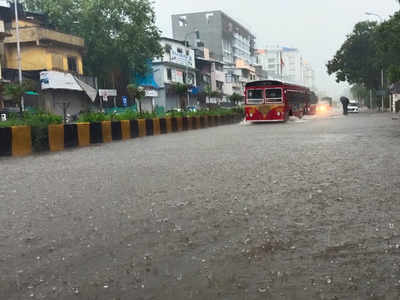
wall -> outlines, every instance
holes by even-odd
[[[60,115],[63,115],[63,107],[62,102],[69,103],[69,107],[67,109],[67,113],[72,115],[77,114],[82,111],[87,111],[91,102],[89,98],[82,92],[75,91],[59,90],[58,91],[52,90],[42,91],[41,97],[44,104],[43,108],[47,111]]]
[[[78,50],[59,47],[45,48],[29,43],[28,44],[24,43],[21,47],[22,69],[27,71],[44,70],[56,70],[68,72],[68,56],[73,56],[77,58],[77,70],[79,74],[83,74],[83,68],[82,57]],[[17,52],[17,47],[13,44],[5,44],[5,67],[11,69],[18,69]],[[57,54],[61,56],[62,62],[62,67],[61,69],[57,66],[53,64],[53,54]]]
[[[172,20],[173,35],[175,39],[183,40],[186,34],[196,28],[200,34],[200,40],[204,42],[204,46],[210,50],[210,55],[216,59],[222,61],[222,30],[223,32],[221,12],[217,11],[210,11],[207,12],[187,14],[173,15]],[[196,39],[195,35],[191,34],[188,38],[190,45],[195,45]],[[186,17],[187,26],[180,26],[180,19]]]

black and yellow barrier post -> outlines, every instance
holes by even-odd
[[[122,136],[121,123],[120,121],[114,121],[112,122],[111,123],[112,139],[113,141],[117,141],[122,140]]]
[[[197,121],[195,117],[190,117],[189,119],[189,123],[191,123],[191,129],[195,130],[196,128],[197,130]]]
[[[107,143],[112,142],[112,134],[111,125],[111,121],[104,121],[101,123],[102,127],[102,131],[103,143]]]
[[[183,119],[182,117],[178,117],[176,118],[177,122],[177,130],[178,132],[183,131]]]
[[[183,117],[182,120],[182,129],[183,131],[187,131],[188,129],[188,119],[187,117]]]
[[[78,146],[81,147],[85,147],[90,145],[90,124],[88,123],[79,123],[77,124],[78,142]]]
[[[146,136],[146,120],[144,119],[141,119],[137,120],[138,122],[139,135],[137,136],[142,137]]]
[[[154,135],[159,135],[161,134],[160,125],[160,119],[156,118],[154,118],[153,121],[153,131]]]
[[[172,119],[170,118],[166,118],[166,125],[167,133],[171,133],[173,131],[172,128]]]
[[[102,124],[99,122],[91,122],[90,125],[90,132],[89,130],[90,136],[90,144],[96,144],[103,143],[102,130]]]
[[[121,126],[122,140],[126,140],[131,138],[130,121],[128,120],[125,120],[121,121]]]
[[[146,135],[149,136],[153,136],[154,134],[154,126],[153,128],[154,122],[153,124],[153,119],[145,119],[146,129]]]
[[[166,134],[167,132],[167,122],[166,118],[161,118],[160,120],[159,118],[160,129],[160,133],[162,134]]]
[[[48,139],[49,147],[50,151],[55,152],[64,150],[64,126],[65,125],[62,124],[58,125],[49,125],[48,128]]]
[[[1,128],[0,126],[0,156],[11,156],[12,152],[12,132],[11,127],[7,127]]]
[[[139,136],[139,127],[138,120],[134,119],[135,120],[131,120],[130,123],[131,138],[138,138]]]
[[[201,121],[200,116],[197,116],[195,117],[196,121],[196,128],[199,129],[201,128]]]
[[[68,148],[77,147],[78,145],[78,132],[77,125],[75,124],[67,124],[69,125],[64,125],[64,148]]]
[[[172,117],[171,120],[172,132],[177,132],[178,130],[177,118],[176,117]]]
[[[32,146],[31,127],[29,126],[15,126],[17,127],[12,127],[12,155],[15,156],[24,156],[28,155],[32,153]]]

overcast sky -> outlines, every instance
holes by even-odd
[[[155,7],[157,18],[157,23],[165,36],[172,37],[171,18],[172,14],[214,10],[221,10],[247,27],[256,35],[256,43],[258,48],[262,48],[267,44],[279,44],[298,48],[302,52],[304,59],[312,65],[316,73],[316,83],[318,88],[336,96],[342,92],[346,85],[337,85],[333,77],[327,76],[325,65],[343,43],[347,34],[351,32],[355,23],[369,19],[378,21],[378,17],[368,16],[364,12],[372,12],[380,15],[386,19],[400,8],[396,0],[305,0],[301,1],[295,0],[230,0],[155,0]]]

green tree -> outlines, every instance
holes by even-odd
[[[127,88],[127,90],[129,97],[135,101],[136,99],[139,103],[139,113],[142,113],[142,109],[141,105],[142,101],[145,96],[145,90],[141,87],[139,87],[134,84],[128,84],[126,90]]]
[[[380,24],[377,30],[376,40],[377,48],[377,53],[381,59],[383,67],[386,72],[389,82],[392,83],[400,80],[400,12],[398,12],[388,20]]]
[[[358,84],[356,84],[351,87],[350,91],[353,97],[358,100],[359,103],[363,103],[368,104],[368,102],[364,100],[368,99],[369,95],[369,91],[365,86]]]
[[[377,55],[376,34],[377,23],[367,21],[356,24],[352,33],[348,35],[347,39],[337,52],[333,59],[328,62],[327,67],[328,74],[335,74],[337,82],[346,81],[352,84],[362,84],[369,88],[378,88],[380,85],[380,71],[382,67],[382,63],[379,56]]]
[[[188,92],[189,87],[187,84],[179,83],[172,83],[170,87],[175,93],[175,94],[179,96],[180,100],[180,108],[183,109],[185,108],[186,99]]]
[[[241,95],[237,93],[233,93],[229,98],[230,101],[235,105],[236,105],[241,101],[242,101],[244,97]]]
[[[147,66],[147,61],[161,55],[163,50],[159,42],[160,32],[155,23],[155,15],[151,1],[147,0],[28,0],[24,1],[28,9],[48,13],[50,25],[58,30],[84,37],[87,50],[84,56],[84,67],[86,73],[99,77],[99,85],[106,87],[115,87],[119,90],[124,90],[129,82],[131,71],[138,73],[145,73]]]

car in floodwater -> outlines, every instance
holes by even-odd
[[[360,109],[360,106],[358,102],[354,101],[350,101],[348,105],[348,112],[351,113],[359,113]]]

